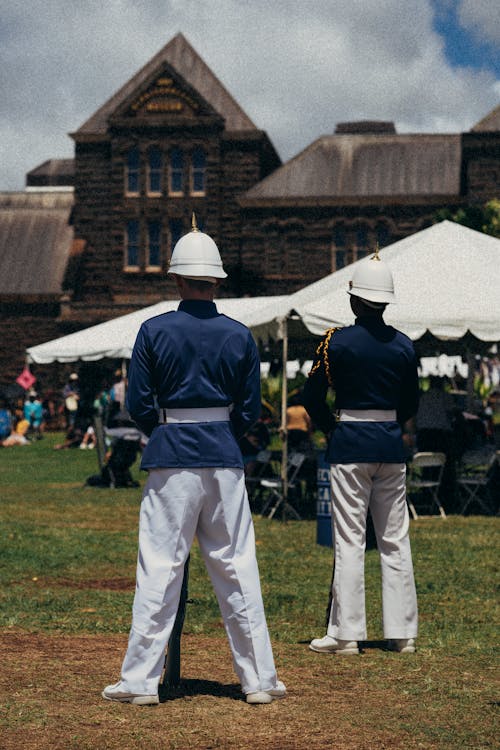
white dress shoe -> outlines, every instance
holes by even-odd
[[[273,700],[285,697],[286,693],[286,687],[281,681],[277,681],[276,687],[266,691],[249,692],[246,697],[246,702],[250,704],[267,704],[272,702]]]
[[[108,700],[118,702],[129,703],[137,705],[154,705],[159,704],[159,699],[158,694],[150,695],[132,694],[121,689],[121,681],[114,684],[107,686],[102,693],[102,697]]]
[[[321,653],[333,653],[341,655],[346,655],[359,654],[358,641],[352,641],[336,639],[326,634],[324,637],[311,640],[310,647],[309,645],[310,650]]]
[[[388,639],[388,646],[389,650],[394,651],[400,653],[414,653],[416,650],[416,644],[414,638],[409,638],[405,639]]]

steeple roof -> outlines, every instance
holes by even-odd
[[[123,103],[128,99],[165,64],[169,65],[194,89],[206,100],[225,121],[225,130],[230,131],[257,131],[255,125],[182,34],[178,33],[144,66],[81,126],[74,135],[93,135],[106,134],[108,127],[108,120]]]

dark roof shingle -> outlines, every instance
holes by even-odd
[[[247,201],[262,199],[332,199],[405,196],[412,197],[439,195],[458,195],[460,187],[461,148],[460,135],[397,134],[369,135],[334,135],[320,137],[304,150],[265,179],[245,193],[241,200],[243,205]]]
[[[0,193],[0,295],[16,296],[23,295],[59,295],[62,291],[62,284],[73,237],[73,229],[69,222],[73,203],[73,191],[63,192],[52,192]]]

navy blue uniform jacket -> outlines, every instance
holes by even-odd
[[[260,362],[255,343],[249,330],[242,324],[219,313],[213,301],[183,300],[177,310],[150,319],[142,324],[135,343],[130,365],[127,407],[132,418],[143,432],[150,437],[142,458],[141,468],[208,467],[244,467],[237,441],[260,416],[261,403],[260,388]],[[213,422],[158,425],[158,408],[199,408],[228,406],[233,405],[229,422]]]
[[[325,459],[330,463],[401,463],[406,459],[402,440],[401,425],[416,413],[418,402],[418,383],[417,362],[412,342],[408,337],[385,323],[381,317],[367,316],[357,318],[354,325],[339,329],[324,338],[317,349],[314,363],[304,388],[304,404],[314,423],[327,434],[331,433]],[[335,418],[325,402],[329,386],[335,391],[335,409],[372,410],[397,410],[397,422],[335,422]]]

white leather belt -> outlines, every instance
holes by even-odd
[[[344,422],[388,422],[397,421],[397,415],[396,410],[374,410],[340,409],[339,421]]]
[[[161,424],[219,422],[229,421],[230,417],[230,407],[209,407],[205,408],[159,408],[159,423]]]

